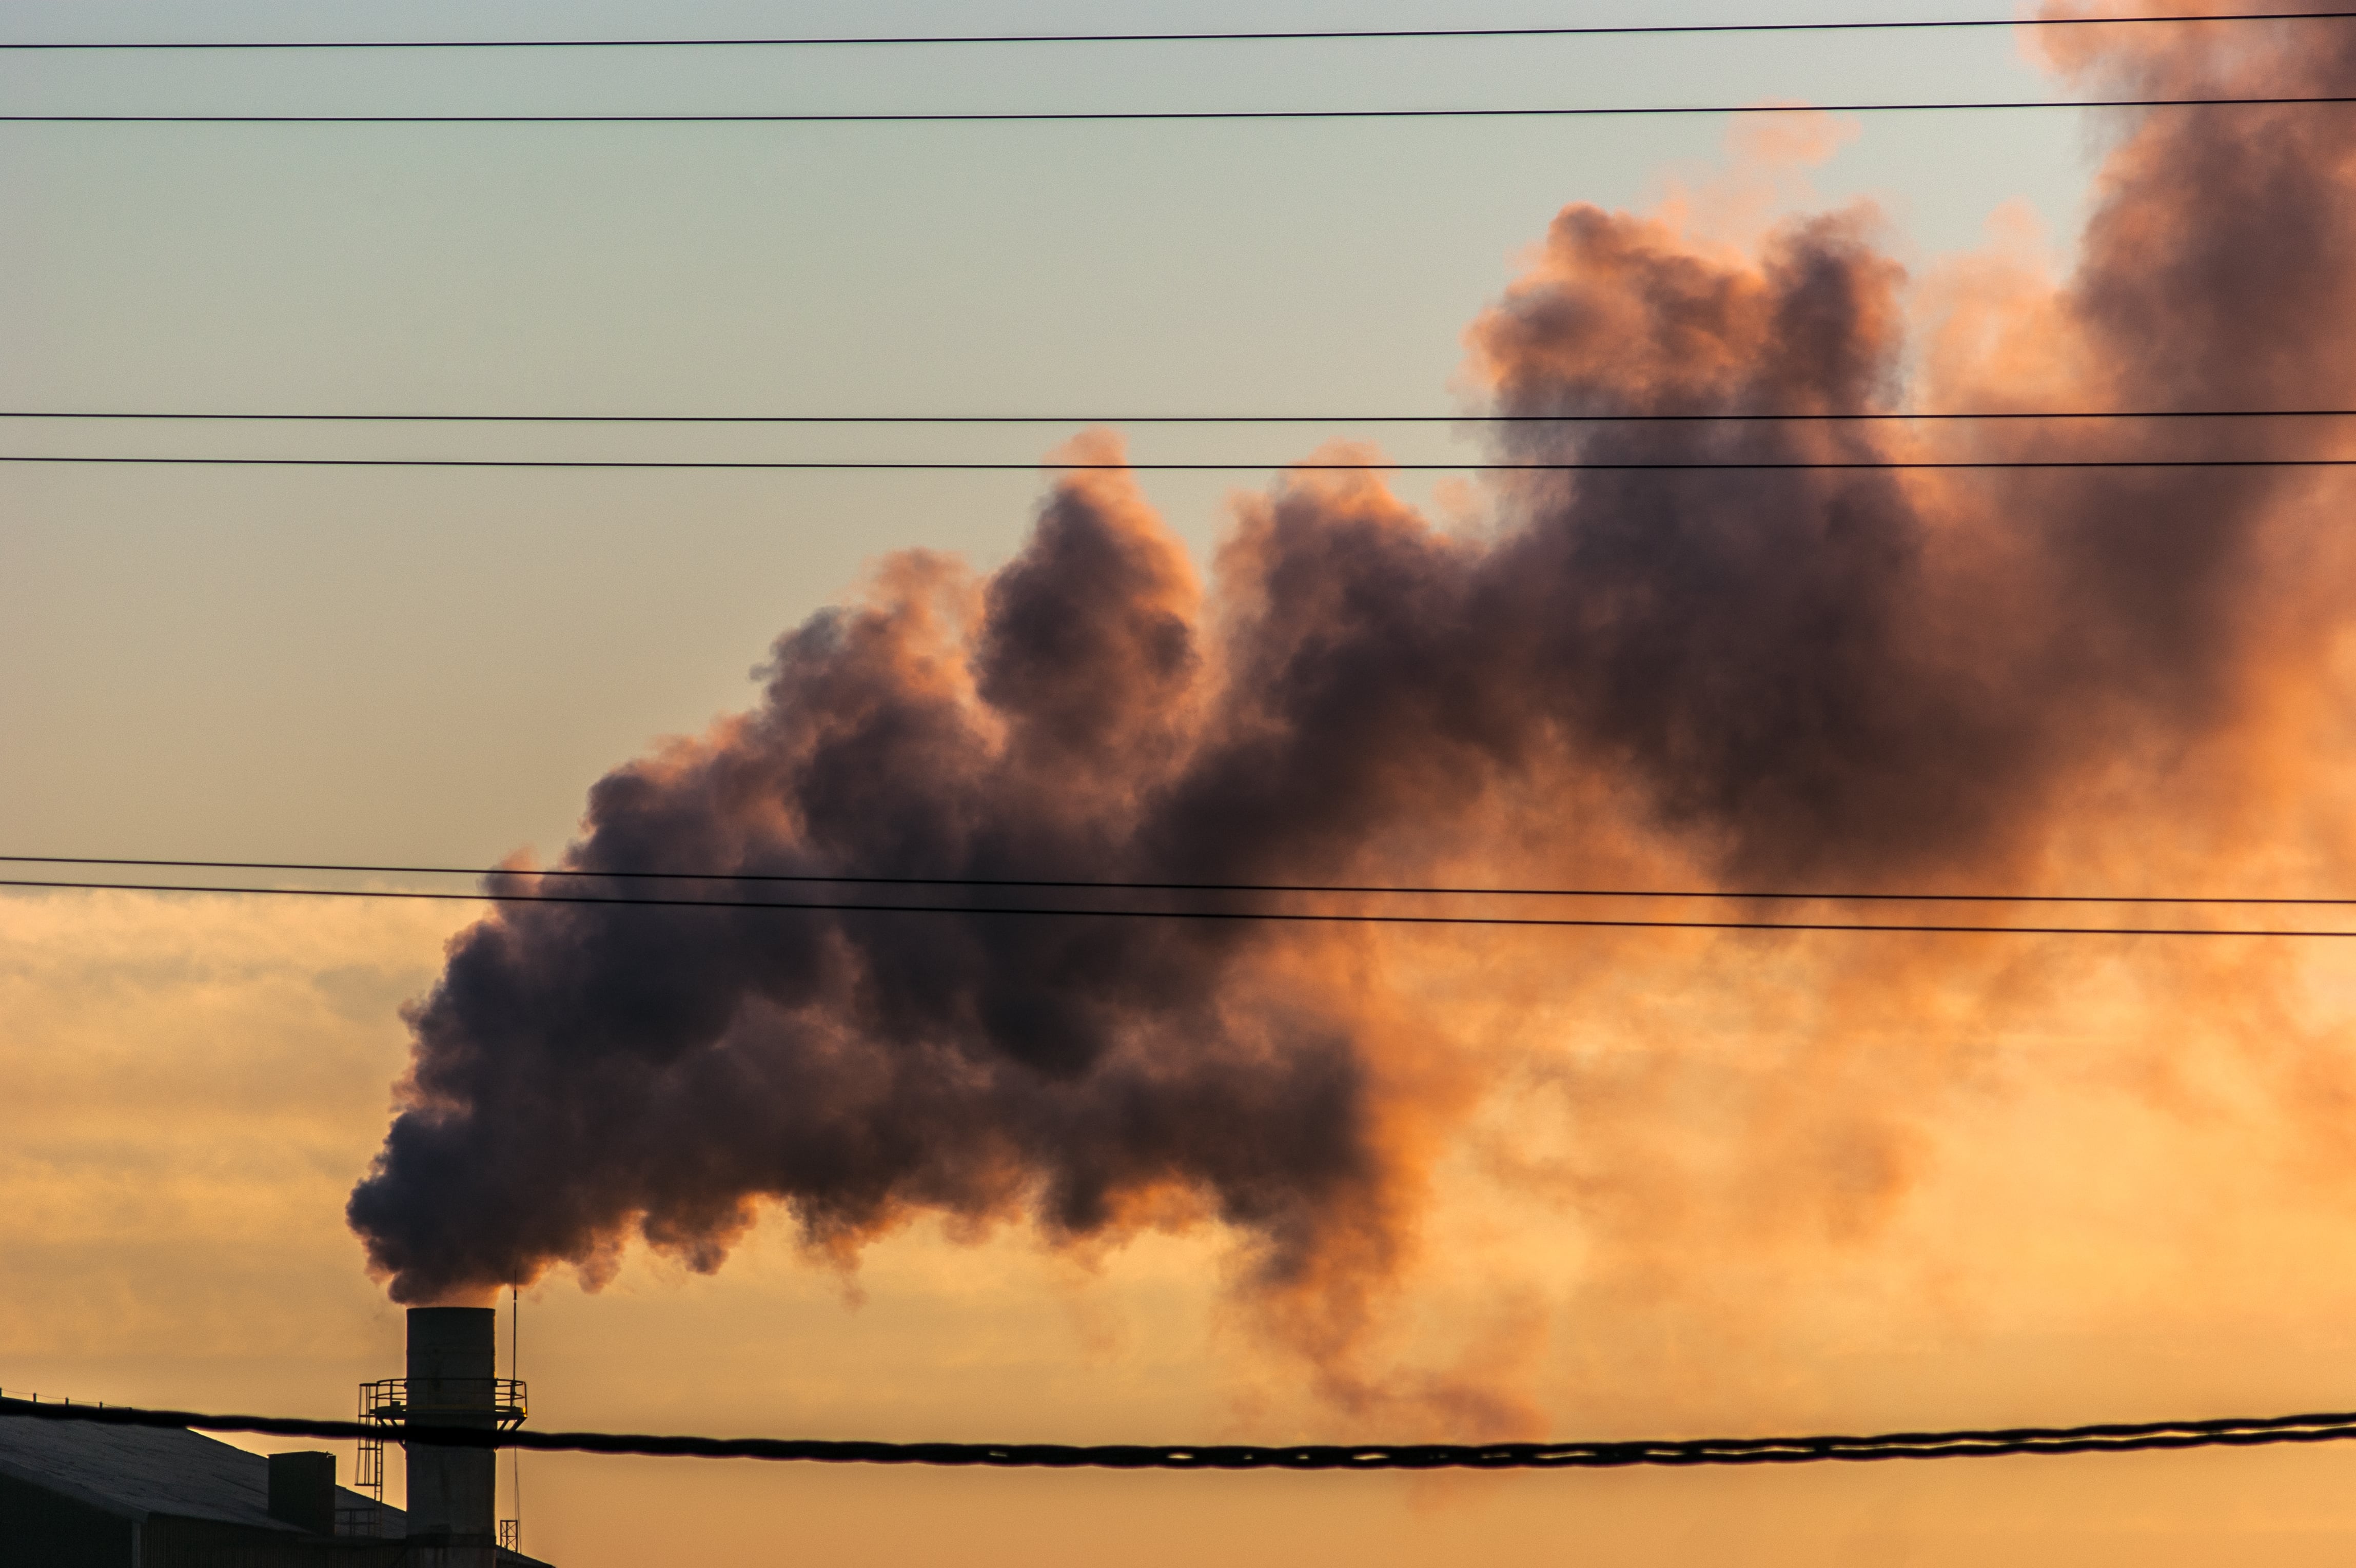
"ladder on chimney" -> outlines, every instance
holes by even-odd
[[[370,1430],[358,1441],[352,1489],[370,1499],[359,1511],[355,1528],[344,1533],[371,1537],[382,1536],[385,1477],[385,1441],[381,1432],[388,1423],[388,1407],[395,1403],[383,1381],[360,1383],[359,1391],[359,1420]]]

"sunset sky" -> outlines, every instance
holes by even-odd
[[[1003,427],[303,427],[0,420],[6,454],[1241,459],[1268,472],[1101,476],[6,466],[0,492],[0,854],[466,865],[616,865],[583,816],[601,778],[641,789],[595,823],[618,843],[726,844],[897,873],[937,817],[1106,854],[1105,875],[1260,832],[1283,879],[2329,896],[2356,884],[2356,625],[2344,607],[2347,483],[1909,478],[1875,492],[1756,489],[1759,521],[1823,543],[1839,574],[1717,546],[1752,522],[1653,514],[1652,475],[1573,490],[1415,471],[1383,481],[1280,475],[1311,456],[1479,462],[1487,436],[1347,418],[1668,397],[1715,352],[1706,387],[1844,394],[1786,368],[1813,266],[1876,302],[1839,329],[1887,407],[2346,406],[2356,287],[2298,259],[2346,253],[2356,119],[2335,106],[2265,125],[2270,185],[2166,122],[2072,112],[1080,126],[0,126],[0,408],[31,411],[1055,414],[1071,424]],[[846,981],[780,1031],[762,961],[632,942],[664,927],[481,921],[485,905],[19,891],[0,894],[0,1390],[160,1406],[341,1418],[357,1381],[401,1370],[401,1312],[345,1214],[398,1109],[418,1012],[482,1111],[444,1188],[391,1167],[382,1246],[476,1245],[525,1271],[519,1354],[538,1427],[821,1437],[1130,1442],[1679,1436],[2255,1415],[2356,1405],[2354,950],[2338,942],[1415,929],[1087,951],[1136,981],[1087,1016],[1119,1049],[1026,1078],[1023,976],[1076,972],[1071,952],[992,947],[950,1044],[992,1072],[967,1162],[906,1171],[868,1208],[860,1172],[751,1173],[755,1152],[841,1124],[894,1009]],[[567,1568],[655,1562],[1047,1564],[2341,1562],[2356,1541],[2356,1452],[2325,1448],[1748,1471],[1401,1477],[977,1473],[526,1455],[524,1547]],[[724,53],[0,55],[11,113],[1209,108],[2019,98],[2207,81],[2356,91],[2355,23],[2039,47],[2011,33]],[[114,5],[17,0],[5,38],[550,37],[1413,27],[1762,18],[1745,4],[1106,3]],[[1180,1060],[1281,1130],[1302,1041],[1354,1072],[1363,1146],[1295,1193],[1227,1178],[1220,1133],[1180,1129],[1098,1212],[1058,1208],[1106,1062]],[[563,1069],[621,968],[656,990],[706,963],[794,1103],[753,1107],[661,1075],[612,1190],[549,1129],[611,1112]],[[1377,803],[1345,808],[1269,623],[1298,616],[1304,646],[1390,652],[1354,618],[1404,579],[1413,672],[1462,657],[1482,704],[1366,741]],[[855,690],[889,712],[964,714],[1001,770],[872,768],[849,740]],[[1023,666],[1022,613],[1061,628],[1081,602],[1117,714],[1071,746],[1070,669]],[[810,800],[831,766],[872,818],[824,837],[703,787],[748,775]],[[1727,291],[1707,352],[1637,348],[1642,306],[1697,277]],[[2051,450],[2350,454],[2347,432],[2322,424]],[[497,1035],[471,951],[492,951],[545,998],[552,1043]],[[863,979],[953,969],[902,925],[821,950]],[[1194,639],[1202,691],[1120,664],[1154,614]],[[1567,538],[1593,641],[1548,641],[1574,616],[1515,540]],[[1151,413],[1303,412],[1332,423],[1191,429],[1122,424]],[[1953,5],[1822,3],[1776,18],[1959,15]],[[791,634],[830,605],[882,647]],[[1918,429],[1876,453],[1987,456]],[[1552,708],[1551,675],[1607,666],[1593,693]],[[669,1251],[634,1231],[688,1187]],[[553,1242],[560,1190],[598,1217]],[[435,1262],[410,1295],[480,1287]]]

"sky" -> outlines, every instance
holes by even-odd
[[[1490,1077],[1429,1158],[1414,1266],[1386,1285],[1355,1406],[1263,1318],[1234,1236],[1195,1221],[1066,1244],[1022,1218],[908,1217],[843,1266],[770,1214],[713,1273],[636,1245],[599,1290],[560,1269],[522,1293],[519,1356],[540,1426],[846,1437],[1157,1441],[1517,1434],[1604,1436],[1997,1424],[2338,1408],[2356,1280],[2342,1137],[2350,976],[2323,949],[1734,947],[1703,937],[1519,935],[1374,940],[1360,959]],[[0,127],[0,405],[15,410],[1045,413],[1074,423],[1006,431],[290,430],[4,421],[7,452],[1043,456],[1090,422],[1206,410],[1340,416],[1295,429],[1125,430],[1132,457],[1291,460],[1334,438],[1437,461],[1479,452],[1462,432],[1369,428],[1348,414],[1462,413],[1485,397],[1466,333],[1541,262],[1548,221],[1569,203],[1667,215],[1699,244],[1755,251],[1773,217],[1868,202],[1916,301],[1968,285],[1976,256],[2062,276],[2112,129],[2063,111],[1796,121],[1783,140],[1713,117],[1559,122],[944,127]],[[9,853],[473,865],[562,853],[602,774],[755,703],[772,641],[911,546],[952,553],[986,574],[1015,556],[1049,492],[1039,475],[562,473],[39,467],[0,477],[0,806]],[[112,1402],[340,1416],[357,1381],[399,1370],[401,1324],[343,1215],[384,1133],[408,1026],[477,907],[188,898],[112,891],[0,899],[0,1388]],[[1447,1477],[965,1475],[527,1455],[520,1477],[526,1548],[561,1564],[768,1562],[788,1548],[846,1563],[1555,1562],[1569,1541],[1601,1563],[2340,1561],[2356,1534],[2346,1455],[2327,1449],[1772,1473]],[[2012,36],[1990,32],[1832,38],[530,57],[8,57],[0,65],[12,111],[1333,105],[2018,97],[2056,91]],[[21,4],[7,38],[519,35],[1428,25],[1409,4],[366,6]],[[2285,814],[2234,859],[2180,836],[2115,832],[2044,865],[2115,885],[2179,871],[2310,891],[2344,863],[2329,798]],[[2348,659],[2331,651],[2277,710],[2203,736],[2239,755],[2339,754]],[[1141,475],[1141,493],[1206,575],[1263,476]],[[1451,6],[1446,24],[1663,19],[1655,6]],[[1401,475],[1402,499],[1441,518],[1486,505],[1462,476]],[[2203,824],[2204,774],[2158,794]],[[1678,20],[1757,15],[1688,0]]]

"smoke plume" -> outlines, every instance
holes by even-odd
[[[1020,556],[988,576],[921,552],[890,558],[865,599],[821,614],[778,639],[755,710],[615,770],[594,785],[563,889],[619,897],[699,890],[594,875],[648,871],[1259,884],[1588,871],[1648,856],[1741,885],[1991,887],[2035,880],[2098,801],[2130,801],[2238,721],[2254,687],[2315,669],[2340,619],[2294,548],[2320,482],[2290,469],[1773,467],[1912,459],[2258,456],[2329,450],[2326,424],[2183,420],[1901,425],[1846,422],[1506,424],[1496,455],[1518,462],[1759,464],[1743,469],[1519,474],[1492,489],[1485,527],[1437,529],[1371,478],[1298,470],[1242,502],[1208,588],[1125,474],[1077,473],[1056,482]],[[1313,1357],[1340,1355],[1410,1251],[1436,1150],[1480,1090],[1476,1065],[1398,993],[1376,939],[1343,930],[1219,921],[505,905],[455,940],[440,983],[411,1013],[416,1051],[402,1109],[348,1212],[398,1300],[428,1301],[572,1264],[594,1282],[632,1234],[709,1270],[766,1208],[783,1208],[813,1248],[844,1258],[913,1214],[1024,1219],[1055,1240],[1214,1221],[1239,1240],[1248,1291]],[[1864,207],[1791,220],[1744,250],[1699,240],[1669,218],[1565,209],[1533,266],[1470,330],[1474,367],[1499,413],[2345,407],[2356,278],[2356,114],[2282,106],[2151,112],[2118,122],[2072,274],[2056,287],[1990,261],[1927,309]],[[2356,76],[2356,34],[2275,27],[2080,29],[2052,44],[2056,70],[2104,94],[2165,97],[2341,91]],[[1102,893],[894,888],[879,902],[1080,903]],[[1114,461],[1117,438],[1097,433],[1072,455]],[[749,897],[849,898],[782,884]]]

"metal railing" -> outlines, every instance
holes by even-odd
[[[359,1419],[386,1425],[406,1424],[413,1420],[423,1423],[490,1414],[498,1429],[508,1430],[521,1424],[528,1413],[527,1383],[509,1378],[441,1378],[417,1380],[439,1391],[439,1397],[433,1403],[412,1401],[409,1378],[391,1378],[359,1384]]]
[[[0,1389],[0,1397],[32,1403],[43,1402],[42,1396],[37,1391],[19,1391],[10,1392]],[[69,1396],[60,1396],[48,1402],[70,1406],[74,1402]],[[85,1401],[84,1404],[104,1409],[104,1402]]]
[[[356,1505],[338,1503],[335,1511],[335,1534],[339,1537],[376,1538],[382,1536],[382,1506],[380,1498],[372,1498]]]
[[[425,1423],[489,1414],[499,1430],[509,1430],[522,1423],[528,1413],[528,1387],[521,1380],[447,1378],[429,1380],[442,1397],[434,1403],[412,1402],[407,1378],[374,1380],[359,1385],[358,1420],[378,1429],[359,1440],[352,1488],[369,1499],[360,1507],[337,1509],[337,1533],[380,1538],[383,1533],[386,1436],[415,1418]],[[519,1539],[519,1521],[504,1520],[499,1522],[503,1545],[511,1524]],[[480,1392],[488,1396],[454,1402],[452,1397]]]

